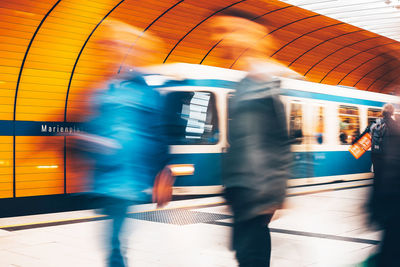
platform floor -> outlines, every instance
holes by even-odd
[[[270,225],[272,232],[272,267],[308,267],[353,266],[364,259],[378,248],[381,233],[368,228],[365,223],[363,208],[370,187],[366,186],[370,180],[338,184],[296,188],[290,189],[284,209],[277,213]],[[237,266],[233,253],[229,248],[232,222],[229,208],[220,197],[174,201],[162,210],[156,210],[153,204],[132,207],[127,225],[132,230],[130,235],[124,237],[127,242],[126,252],[130,266],[141,267],[227,267]],[[15,217],[0,219],[0,267],[81,267],[104,267],[106,254],[103,240],[105,236],[105,228],[110,221],[99,215],[93,210],[79,211]]]

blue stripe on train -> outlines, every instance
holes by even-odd
[[[322,151],[318,152],[294,152],[293,179],[312,177],[316,177],[365,173],[370,172],[371,167],[370,152],[368,151],[360,158],[357,160],[347,151]],[[181,176],[176,179],[175,186],[196,186],[217,185],[221,185],[221,154],[174,154],[171,164],[194,164],[195,168],[195,175]]]
[[[360,99],[356,98],[333,95],[318,93],[289,89],[282,88],[281,90],[283,95],[322,100],[347,103],[352,104],[356,104],[381,107],[386,103],[380,101],[368,100]],[[235,88],[236,82],[222,80],[210,79],[186,79],[188,80],[176,81],[171,81],[162,86],[168,87],[195,86],[213,87],[230,88]]]
[[[183,176],[179,176],[176,180],[174,186],[196,186],[217,185],[221,184],[221,153],[201,153],[199,154],[174,154],[171,164],[194,164],[195,170],[194,175]]]
[[[294,178],[318,177],[362,173],[370,172],[371,166],[370,152],[368,151],[361,157],[358,160],[353,157],[349,151],[322,151],[320,152],[295,152],[294,155],[295,159],[293,168]]]
[[[386,103],[379,101],[367,100],[348,97],[324,94],[311,92],[301,91],[290,89],[281,89],[282,91],[282,95],[298,97],[307,98],[311,98],[315,100],[321,100],[337,102],[342,102],[344,103],[355,104],[373,106],[381,107]]]

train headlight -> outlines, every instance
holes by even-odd
[[[169,165],[169,167],[171,170],[173,175],[176,176],[193,175],[195,169],[193,164],[171,164],[173,165]]]

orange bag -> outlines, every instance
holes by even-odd
[[[371,139],[371,135],[368,133],[366,133],[356,142],[366,151],[370,148],[372,144]]]
[[[157,208],[160,208],[167,204],[172,198],[172,187],[174,183],[175,179],[170,168],[167,166],[161,171],[160,172],[156,177],[153,188],[153,202],[157,203]]]
[[[351,146],[350,145],[349,151],[356,159],[360,158],[371,146],[371,136],[369,133],[365,133],[358,141]]]

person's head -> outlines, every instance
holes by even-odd
[[[110,72],[110,75],[114,75],[118,73],[119,70],[124,71],[132,67],[143,67],[161,62],[161,54],[164,48],[163,41],[148,31],[145,32],[141,29],[135,27],[124,22],[112,19],[108,19],[102,23],[95,34],[95,42],[94,46],[96,55],[98,58],[100,67],[104,69],[105,72]]]
[[[121,21],[111,19],[107,19],[97,28],[86,48],[82,57],[79,67],[87,69],[90,75],[85,75],[85,79],[74,79],[74,90],[75,94],[70,94],[68,102],[68,119],[74,121],[80,121],[87,117],[91,112],[90,101],[82,101],[83,97],[90,98],[93,92],[106,88],[105,84],[116,75],[124,73],[134,67],[143,67],[161,62],[162,58],[161,54],[164,48],[162,41],[148,31],[144,31]]]
[[[384,105],[382,111],[382,115],[384,118],[388,118],[392,116],[394,112],[394,106],[391,104],[389,103]]]
[[[259,58],[267,58],[270,49],[276,46],[272,38],[266,38],[269,31],[265,26],[257,22],[256,17],[258,16],[239,10],[227,10],[217,16],[210,21],[211,25],[212,37],[213,41],[221,41],[222,57],[228,60],[234,60],[241,56],[241,61],[243,62],[249,59]],[[236,68],[246,68],[247,66],[241,67],[238,61]]]
[[[339,136],[341,143],[347,143],[347,135],[343,132],[341,132]]]

